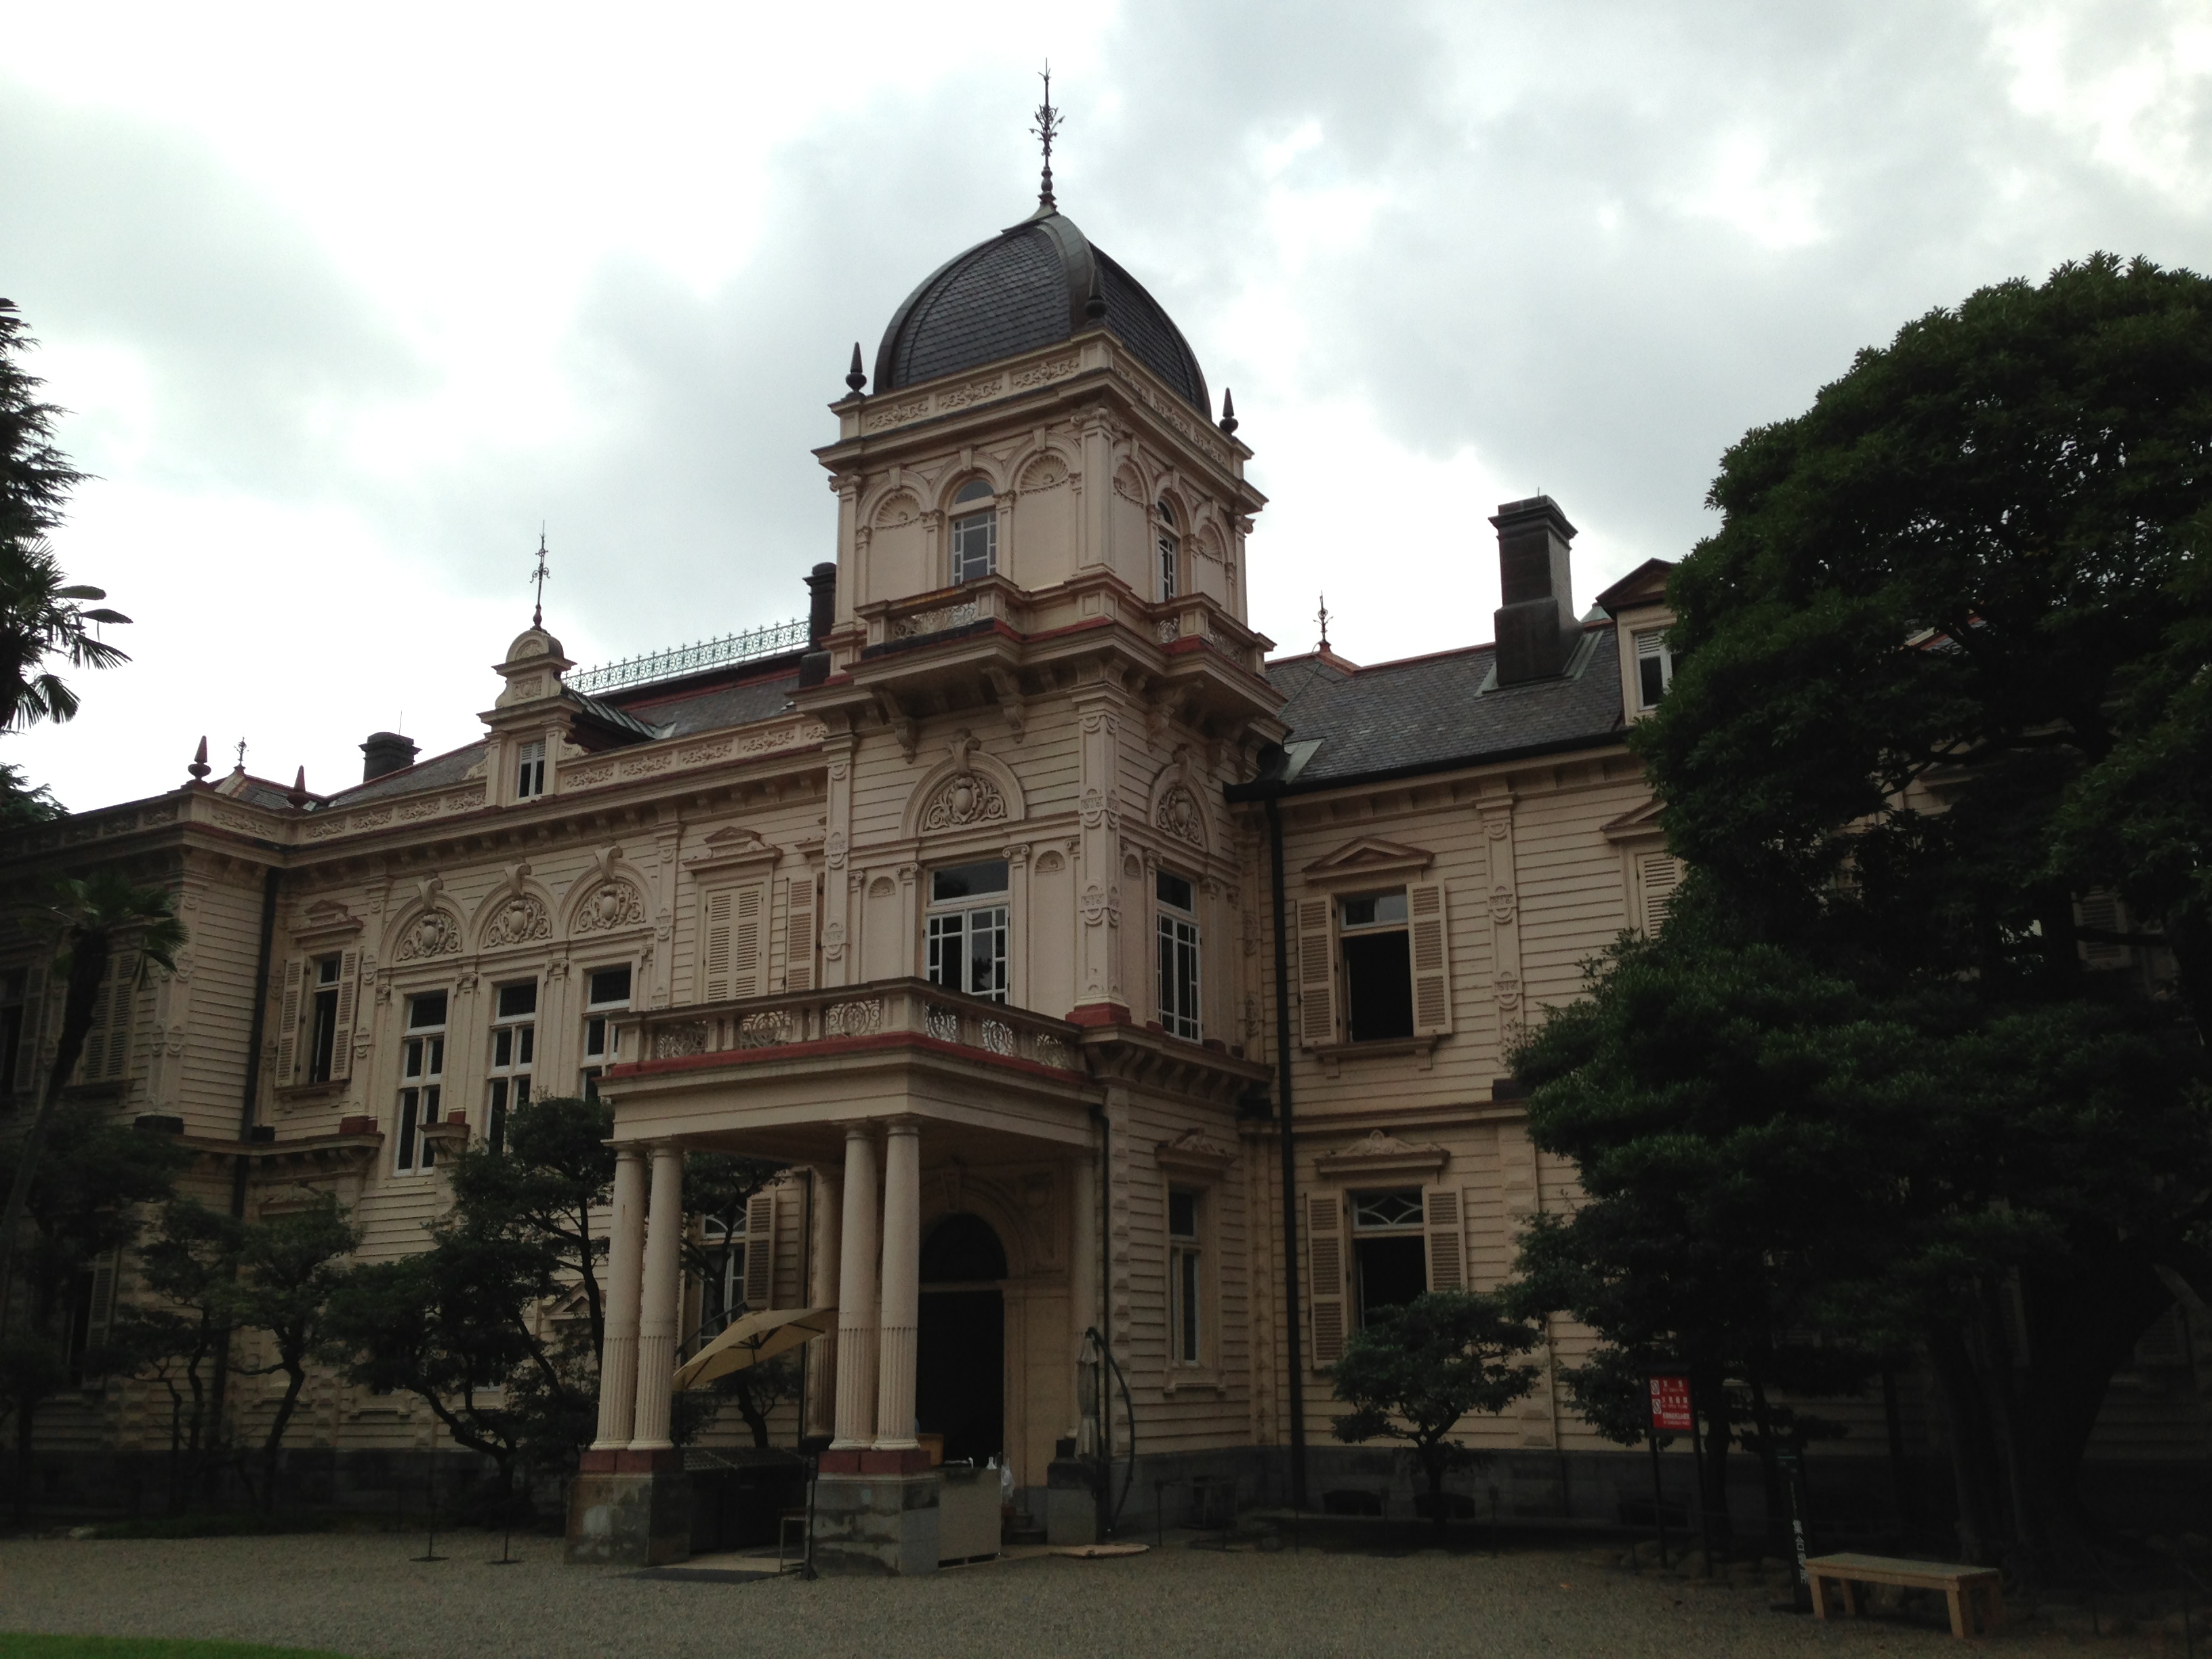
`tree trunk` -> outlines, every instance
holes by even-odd
[[[306,1381],[305,1370],[295,1358],[283,1363],[288,1380],[287,1389],[278,1405],[263,1449],[264,1482],[268,1511],[274,1513],[282,1444]]]
[[[1417,1450],[1428,1480],[1434,1528],[1440,1538],[1447,1532],[1447,1523],[1444,1485],[1449,1453],[1442,1441],[1419,1445]]]
[[[1996,1565],[2007,1538],[1999,1519],[2002,1506],[1996,1451],[1992,1443],[1984,1392],[1959,1326],[1946,1323],[1931,1329],[1928,1340],[1929,1355],[1949,1433],[1960,1551],[1965,1560],[1980,1565]]]
[[[16,1403],[16,1464],[18,1474],[15,1484],[15,1518],[20,1522],[27,1519],[33,1486],[33,1422],[38,1400],[27,1398]]]
[[[1724,1376],[1717,1370],[1693,1368],[1692,1380],[1694,1403],[1706,1426],[1700,1456],[1697,1457],[1699,1499],[1705,1530],[1717,1550],[1726,1552],[1733,1544],[1733,1528],[1727,1485],[1729,1452],[1733,1435]]]
[[[67,976],[64,1017],[57,1054],[37,1111],[21,1144],[3,1215],[0,1215],[0,1328],[5,1328],[12,1285],[15,1246],[27,1210],[28,1201],[45,1143],[67,1081],[82,1052],[109,954],[109,941],[105,932],[86,932],[72,942],[70,973]]]

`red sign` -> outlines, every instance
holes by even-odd
[[[1694,1428],[1691,1403],[1690,1382],[1686,1376],[1655,1374],[1649,1377],[1651,1429],[1662,1432],[1692,1432]]]

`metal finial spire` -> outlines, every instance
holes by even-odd
[[[243,773],[245,757],[247,748],[246,740],[241,738],[236,745],[238,770]]]
[[[850,366],[845,382],[852,392],[859,393],[866,384],[867,375],[863,362],[860,343],[856,341],[854,346]]]
[[[1316,617],[1322,631],[1318,647],[1319,650],[1327,651],[1331,647],[1328,635],[1328,629],[1330,614],[1327,607],[1324,592],[1320,598],[1320,608]]]
[[[1222,415],[1218,423],[1219,429],[1226,435],[1233,435],[1238,428],[1239,422],[1235,411],[1232,394],[1230,388],[1224,386]]]
[[[542,601],[544,584],[549,574],[544,528],[542,524],[540,546],[538,551],[536,566],[530,580],[533,582],[536,591],[536,601],[533,611],[532,628],[542,628]]]
[[[204,781],[211,769],[208,763],[208,746],[206,736],[203,735],[200,738],[193,760],[187,767],[188,773],[194,781]]]
[[[1043,100],[1035,112],[1036,125],[1030,130],[1041,139],[1043,160],[1039,200],[1040,210],[1048,210],[1055,209],[1050,161],[1054,139],[1060,129],[1060,116],[1050,102],[1051,69],[1048,59],[1042,74],[1044,93]]]

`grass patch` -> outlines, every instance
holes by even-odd
[[[159,1638],[120,1638],[75,1635],[47,1635],[0,1632],[0,1659],[345,1659],[329,1650],[268,1647],[256,1644]]]
[[[206,1512],[113,1522],[98,1525],[89,1535],[97,1539],[180,1539],[320,1533],[333,1530],[337,1517],[318,1513],[270,1514],[242,1510]],[[4,1659],[8,1650],[0,1647],[0,1659]]]

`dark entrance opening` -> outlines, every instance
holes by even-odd
[[[916,1363],[916,1417],[921,1431],[943,1434],[946,1460],[974,1459],[978,1464],[1004,1454],[1005,1322],[1002,1293],[995,1284],[1008,1276],[1004,1249],[993,1229],[978,1216],[963,1213],[942,1218],[924,1241],[920,1264],[921,1285]]]

